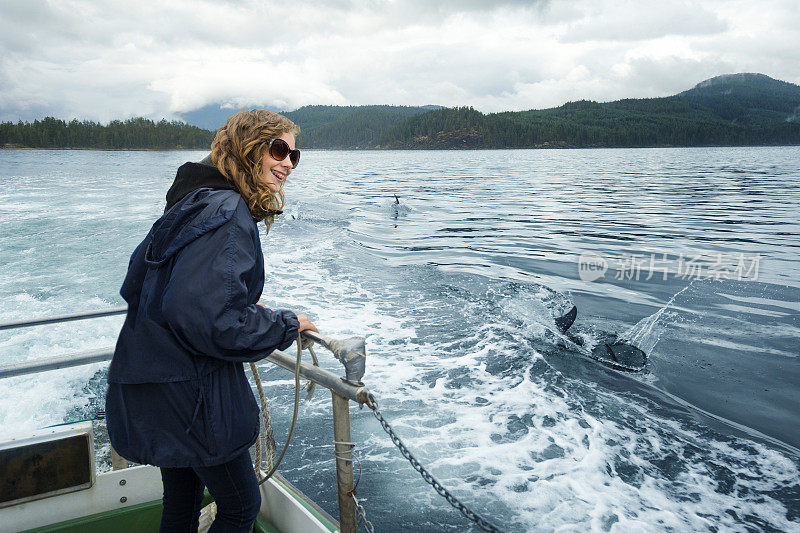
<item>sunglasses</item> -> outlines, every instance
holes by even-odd
[[[297,149],[291,150],[287,142],[279,138],[270,141],[269,146],[269,155],[277,161],[283,161],[288,155],[293,168],[296,168],[300,157],[300,150]]]

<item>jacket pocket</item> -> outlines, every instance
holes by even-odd
[[[206,446],[210,455],[214,456],[218,454],[219,448],[216,438],[218,434],[213,414],[211,403],[209,400],[211,396],[208,390],[206,380],[201,378],[199,388],[202,391],[203,397],[202,407]]]
[[[218,371],[207,375],[203,379],[206,396],[206,403],[209,425],[212,431],[217,455],[227,457],[251,445],[258,434],[259,424],[258,410],[249,384],[245,376],[242,364],[229,363]]]
[[[198,439],[206,450],[208,454],[212,456],[217,455],[218,451],[213,424],[212,417],[210,413],[209,398],[208,392],[204,382],[202,379],[196,381],[196,397],[194,409],[189,424],[185,430],[186,436],[193,432],[193,436]]]

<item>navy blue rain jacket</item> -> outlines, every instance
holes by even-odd
[[[203,182],[226,183],[215,168],[189,162],[179,169],[175,184],[191,190],[164,213],[132,255],[121,292],[129,307],[108,372],[107,425],[111,444],[120,455],[137,463],[168,467],[209,466],[225,463],[250,447],[258,436],[259,412],[241,363],[260,360],[276,349],[286,349],[298,336],[298,319],[292,311],[270,310],[257,306],[264,284],[264,265],[258,230],[242,197],[234,190],[208,188]]]

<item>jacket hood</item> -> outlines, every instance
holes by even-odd
[[[206,233],[216,229],[232,219],[242,198],[233,187],[215,168],[196,163],[187,163],[179,167],[175,181],[167,194],[167,210],[153,225],[150,232],[151,237],[146,249],[145,262],[149,268],[157,268],[188,244]]]
[[[174,181],[166,195],[167,204],[166,210],[170,209],[180,200],[193,191],[199,188],[207,188],[231,190],[236,190],[235,186],[223,176],[211,161],[209,155],[198,163],[187,163],[179,167]]]

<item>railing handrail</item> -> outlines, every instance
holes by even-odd
[[[128,308],[126,306],[116,308],[61,315],[50,317],[0,323],[0,330],[13,329],[17,328],[34,326],[55,323],[101,317],[114,315],[125,314]]]
[[[10,364],[0,365],[0,379],[107,361],[113,357],[113,349],[107,348],[39,359]],[[300,373],[302,377],[322,386],[341,396],[360,403],[366,403],[367,388],[362,385],[356,386],[330,372],[321,368],[301,361]],[[104,310],[100,310],[69,314],[43,318],[0,323],[0,330],[11,329],[123,314],[127,312],[127,306]],[[295,370],[296,358],[276,349],[263,359],[292,372]]]
[[[113,356],[113,349],[100,349],[59,356],[38,359],[30,361],[0,365],[0,379],[78,366],[111,360]],[[325,369],[301,361],[300,370],[300,375],[304,378],[312,381],[346,398],[361,403],[366,403],[367,387],[353,385]],[[276,349],[263,359],[294,373],[296,358]]]

